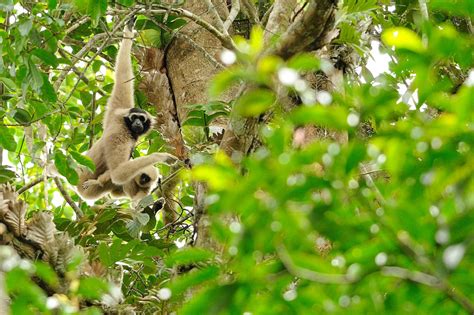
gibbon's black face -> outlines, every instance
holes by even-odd
[[[151,177],[146,174],[147,173],[142,173],[139,180],[139,185],[143,187],[144,186],[146,185],[151,181]]]
[[[131,134],[134,139],[137,139],[141,135],[145,134],[149,130],[151,123],[148,114],[144,111],[140,109],[136,108],[131,108],[128,115],[124,117],[125,123]]]

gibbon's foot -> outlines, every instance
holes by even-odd
[[[183,161],[185,166],[189,168],[192,168],[191,160],[189,158],[185,158],[187,159],[183,159],[185,160]]]
[[[85,181],[82,185],[82,189],[84,190],[88,190],[89,188],[93,186],[97,186],[101,187],[103,186],[101,182],[99,180],[93,179],[92,179]]]
[[[155,214],[160,210],[162,209],[165,203],[165,202],[164,198],[159,198],[153,205],[152,209]]]

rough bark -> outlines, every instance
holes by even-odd
[[[223,48],[220,41],[208,31],[194,23],[189,23],[180,30],[181,36],[176,36],[168,49],[164,64],[166,68],[170,83],[170,87],[173,93],[179,121],[184,121],[188,111],[187,105],[208,103],[208,89],[209,79],[216,75],[223,68],[217,61]],[[197,182],[194,184],[195,194],[194,208],[195,222],[194,226],[197,236],[195,245],[218,250],[217,245],[212,240],[209,234],[208,223],[209,221],[205,213],[204,202],[206,188],[203,183]],[[214,0],[215,9],[209,8],[210,0],[205,1],[199,0],[189,0],[184,3],[184,8],[196,14],[219,29],[223,28],[222,20],[225,20],[229,13],[225,1]],[[223,96],[222,100],[227,101],[231,99],[230,93]]]
[[[316,50],[321,48],[328,44],[333,35],[332,31],[334,27],[336,5],[333,0],[323,0],[319,1],[313,0],[308,3],[306,10],[296,18],[294,22],[290,25],[284,34],[282,35],[275,48],[270,50],[269,53],[273,53],[286,59],[301,51]]]
[[[201,50],[194,47],[197,45],[205,49],[210,56],[218,60],[223,47],[219,40],[206,30],[194,23],[189,23],[179,31],[187,37],[177,37],[173,41],[168,50],[166,60],[166,67],[175,99],[179,119],[183,120],[188,112],[187,105],[192,104],[206,103],[209,99],[207,94],[209,79],[211,78],[221,70],[219,64],[212,60]],[[191,11],[205,20],[212,23],[216,18],[215,14],[208,7],[207,2],[200,0],[189,0],[184,3],[184,8]],[[219,13],[224,10],[221,5],[217,9]]]
[[[167,52],[164,65],[167,70],[171,90],[174,96],[178,119],[182,121],[186,116],[187,110],[186,106],[190,104],[205,103],[209,101],[207,93],[209,78],[213,77],[220,69],[216,62],[222,49],[222,43],[208,31],[194,23],[189,23],[179,31],[185,36],[178,36],[174,39]],[[298,52],[323,47],[328,41],[332,34],[336,6],[332,0],[311,1],[304,11],[299,12],[294,21],[292,15],[297,5],[297,0],[277,0],[269,17],[265,35],[266,49],[264,54],[276,54],[286,59]],[[256,138],[258,123],[257,118],[242,118],[236,112],[232,112],[220,146],[223,150],[236,160],[248,153]],[[206,188],[202,183],[195,183],[195,227],[197,231],[196,245],[216,248],[209,236],[208,221],[205,211],[204,200]],[[210,1],[189,0],[185,2],[184,8],[205,20],[224,33],[222,21],[229,13],[222,14],[222,6],[215,9],[209,7]],[[238,92],[226,95],[223,100],[234,99],[248,87],[242,87]],[[225,1],[214,0],[214,4],[219,3],[224,5]],[[272,43],[272,37],[279,38],[276,44]],[[196,46],[204,48],[198,50]]]
[[[279,36],[287,29],[291,22],[291,14],[297,5],[297,0],[276,0],[274,3],[273,8],[268,18],[268,22],[266,25],[266,30],[264,38],[267,44],[273,36]]]
[[[142,78],[139,87],[147,97],[148,101],[155,107],[157,114],[155,123],[155,127],[162,135],[170,147],[173,154],[182,160],[188,159],[188,155],[181,132],[181,126],[169,80],[164,63],[164,51],[157,48],[148,48],[141,51],[139,56],[142,69]],[[162,210],[163,214],[164,223],[167,224],[174,222],[176,218],[176,205],[173,201],[173,191],[178,181],[172,179],[162,186],[161,193],[165,199],[165,203]]]
[[[335,32],[333,31],[336,8],[337,8],[333,0],[324,0],[320,1],[312,0],[304,12],[297,16],[295,20],[288,27],[286,31],[274,24],[273,19],[277,19],[280,21],[290,20],[290,16],[292,12],[286,5],[286,1],[282,0],[275,3],[274,12],[272,11],[267,25],[272,25],[281,32],[284,31],[276,45],[268,45],[264,55],[275,54],[286,59],[299,52],[320,48],[327,44],[330,38],[334,36]],[[244,118],[233,112],[232,111],[230,119],[221,143],[221,148],[231,156],[239,156],[247,153],[255,139],[257,128],[257,120],[254,118]],[[267,28],[265,36],[268,38],[275,34],[275,29]],[[286,18],[282,16],[283,13],[287,14]]]

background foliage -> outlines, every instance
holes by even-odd
[[[194,166],[192,170],[181,171],[175,196],[179,211],[178,224],[166,227],[161,216],[147,207],[140,213],[125,202],[100,201],[93,205],[82,202],[70,187],[77,183],[77,165],[93,166],[82,155],[100,135],[103,109],[112,85],[112,71],[120,28],[136,1],[117,1],[118,7],[105,1],[7,1],[0,4],[0,56],[1,108],[0,145],[5,156],[0,169],[0,182],[14,184],[18,189],[43,176],[43,168],[52,162],[68,180],[66,188],[85,215],[80,219],[63,199],[51,179],[34,186],[20,196],[28,205],[28,217],[43,209],[53,214],[57,230],[68,233],[83,252],[72,260],[63,278],[50,265],[16,256],[10,247],[0,246],[0,268],[13,313],[73,313],[96,314],[107,310],[145,313],[178,311],[184,314],[230,313],[356,313],[407,312],[465,314],[474,312],[474,181],[472,175],[474,168],[474,89],[472,20],[474,13],[472,1],[401,1],[349,0],[340,2],[336,27],[341,31],[333,43],[353,49],[357,58],[342,87],[328,94],[312,90],[305,81],[306,75],[328,70],[328,61],[303,52],[287,60],[264,54],[263,32],[256,26],[248,39],[236,37],[236,61],[211,80],[209,92],[213,100],[237,83],[251,87],[231,103],[190,104],[188,120],[183,123],[183,132]],[[260,146],[237,162],[218,149],[209,129],[214,119],[228,116],[231,107],[244,117],[260,117],[264,122],[259,126]],[[138,15],[138,46],[166,47],[185,20],[158,14],[154,17]],[[195,180],[207,183],[206,203],[216,248],[191,247],[194,235],[192,212]],[[312,124],[347,133],[350,141],[341,143],[325,138],[298,146],[298,127]],[[374,77],[367,67],[372,41],[380,42],[381,52],[390,56],[389,71]],[[156,130],[137,146],[135,156],[167,149],[166,142]],[[282,95],[300,99],[302,105],[288,111],[279,105]],[[154,112],[141,92],[137,90],[136,105]],[[361,137],[361,126],[369,124],[373,132]],[[61,294],[45,290],[65,284]],[[135,62],[137,78],[140,82],[140,65]],[[422,16],[425,5],[430,16]]]

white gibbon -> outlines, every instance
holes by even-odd
[[[107,103],[103,124],[103,135],[86,154],[94,161],[96,168],[94,173],[85,168],[80,168],[79,181],[77,188],[79,194],[86,199],[93,200],[98,199],[108,192],[115,196],[125,195],[135,200],[149,193],[151,186],[157,181],[159,174],[153,165],[157,163],[171,164],[178,161],[176,157],[167,153],[155,153],[134,159],[129,159],[139,137],[145,135],[150,129],[152,122],[152,116],[144,110],[134,107],[134,89],[131,56],[131,51],[133,35],[134,18],[125,28],[124,35],[117,57],[115,68],[115,83],[110,97]]]

